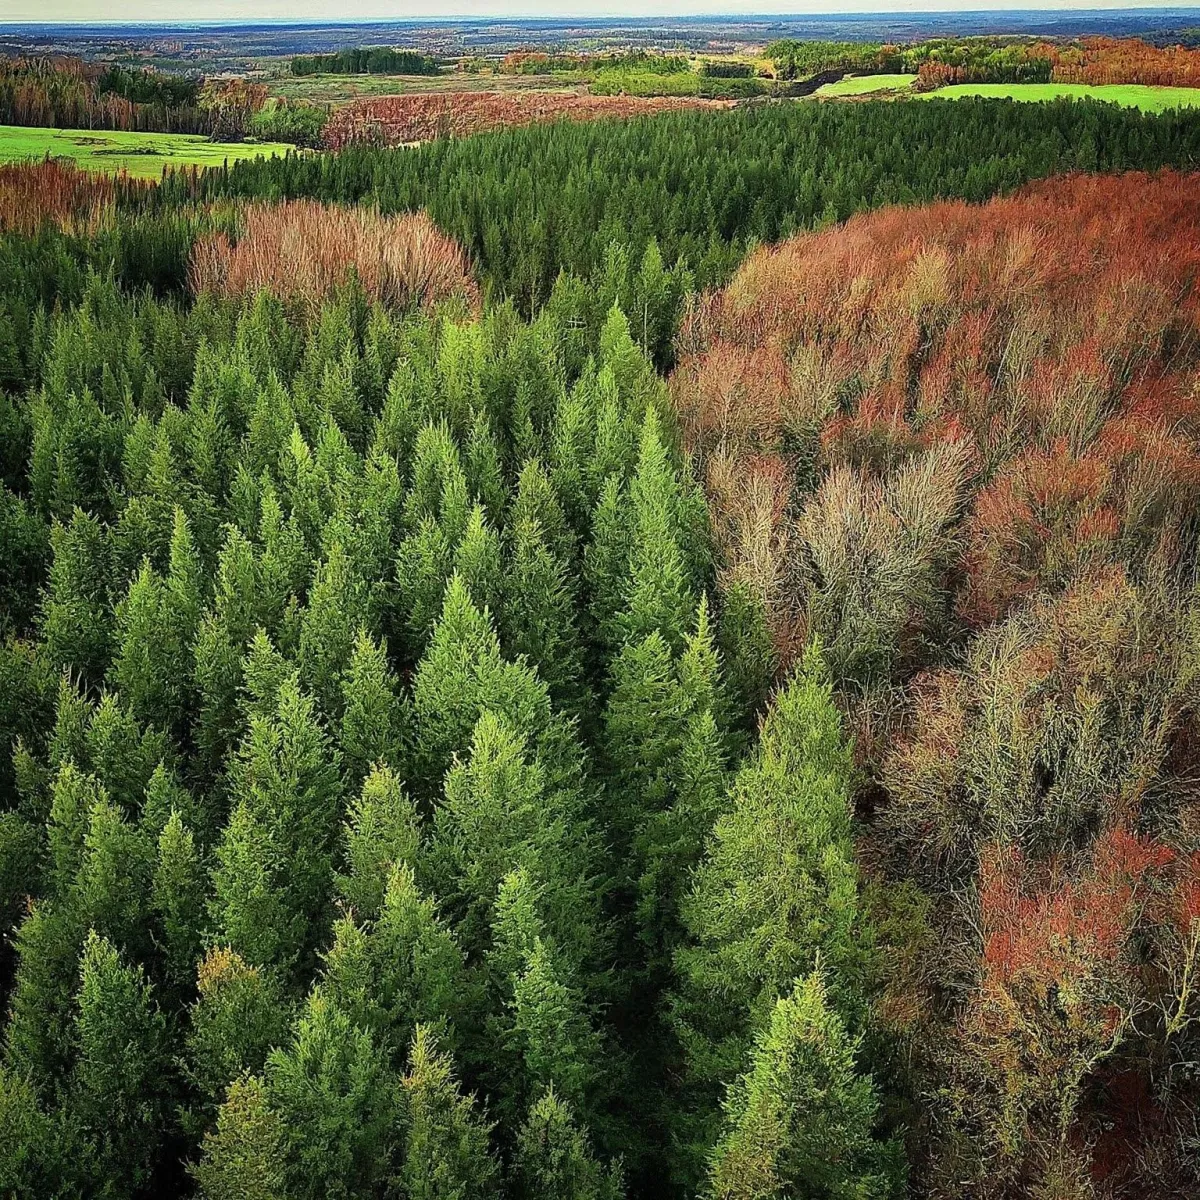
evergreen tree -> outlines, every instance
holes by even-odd
[[[272,1107],[282,1118],[289,1195],[315,1200],[371,1194],[391,1176],[397,1128],[398,1082],[368,1032],[353,1025],[349,1017],[322,992],[312,994],[296,1025],[292,1043],[269,1054],[267,1069],[268,1091]]]
[[[894,1151],[873,1140],[872,1131],[878,1116],[879,1101],[870,1078],[860,1073],[854,1062],[860,1046],[828,1002],[820,973],[814,973],[776,1001],[767,1026],[756,1036],[750,1067],[731,1089],[725,1103],[726,1130],[713,1152],[708,1193],[719,1200],[766,1200],[777,1196],[881,1198],[901,1194]]]
[[[65,905],[45,900],[34,904],[14,935],[17,967],[9,1001],[9,1013],[5,1032],[4,1055],[8,1067],[35,1087],[41,1095],[49,1095],[64,1072],[71,1056],[80,951],[85,933],[72,909]]]
[[[41,633],[45,657],[55,667],[68,667],[89,682],[97,683],[104,678],[113,638],[113,624],[108,609],[110,547],[105,529],[97,519],[76,508],[68,525],[55,524],[51,533],[53,555],[47,589],[42,604]]]
[[[401,1061],[418,1023],[439,1031],[441,1039],[452,1038],[451,1022],[469,1012],[469,992],[463,955],[435,911],[434,904],[419,893],[410,867],[400,862],[392,870],[380,912],[373,921],[360,925],[348,916],[335,923],[333,944],[327,954],[317,990],[339,1008],[356,1028],[370,1031],[379,1047]]]
[[[406,706],[400,695],[398,682],[388,664],[386,644],[374,642],[364,630],[360,630],[343,677],[343,713],[341,723],[341,748],[347,781],[357,789],[374,764],[383,764],[394,770],[401,769],[405,761],[404,745],[408,722]]]
[[[78,1123],[88,1159],[83,1169],[93,1182],[111,1191],[132,1190],[146,1185],[152,1175],[165,1124],[169,1063],[165,1021],[140,968],[125,965],[110,942],[93,932],[89,934],[83,950],[76,1031],[78,1055],[68,1092],[71,1117]]]
[[[284,1042],[291,1016],[274,975],[246,962],[242,957],[225,947],[212,947],[198,965],[196,983],[198,995],[189,1012],[185,1072],[206,1107],[215,1109],[226,1089],[247,1073],[255,1075],[263,1070],[269,1051]]]
[[[455,764],[447,775],[444,798],[434,815],[434,836],[429,853],[429,870],[452,918],[463,949],[470,957],[487,950],[494,905],[503,879],[520,867],[539,883],[542,907],[549,930],[576,964],[594,959],[600,937],[589,826],[577,790],[554,786],[540,758],[530,755],[526,740],[515,732],[508,721],[489,710],[477,721],[468,758]]]
[[[295,966],[312,956],[322,935],[332,898],[333,856],[341,798],[340,762],[314,712],[311,701],[290,678],[281,685],[272,716],[252,715],[249,730],[229,773],[235,807],[218,849],[211,911],[219,936],[257,965]]]
[[[523,664],[506,662],[501,656],[499,642],[488,618],[474,606],[464,583],[455,575],[448,584],[440,618],[428,648],[417,669],[413,684],[413,704],[421,778],[427,781],[440,781],[455,751],[465,751],[481,714],[488,709],[507,718],[511,726],[535,738],[548,728],[551,717],[549,700],[545,688]]]
[[[151,891],[152,900],[161,928],[161,945],[166,977],[178,992],[183,992],[192,981],[199,955],[204,918],[206,879],[203,861],[191,832],[185,825],[177,810],[173,810],[159,837]]]
[[[818,651],[814,645],[788,686],[778,695],[764,725],[759,748],[735,778],[727,808],[718,818],[682,914],[690,942],[675,953],[680,986],[674,1001],[676,1027],[686,1048],[691,1076],[714,1103],[716,1086],[744,1071],[755,1031],[764,1027],[775,1004],[799,973],[813,971],[819,959],[828,971],[833,1008],[851,1023],[861,1020],[870,945],[860,904],[850,836],[849,787],[853,762]]]
[[[205,1133],[200,1161],[189,1168],[204,1200],[288,1200],[285,1166],[284,1127],[279,1114],[271,1107],[266,1087],[260,1076],[247,1075],[233,1081],[218,1112],[215,1128]]]
[[[559,1200],[563,1197],[571,1197],[575,1200],[619,1200],[625,1193],[618,1165],[605,1170],[593,1155],[585,1131],[580,1129],[568,1104],[550,1088],[532,1106],[518,1137],[515,1167],[518,1197],[522,1200]]]
[[[365,588],[341,545],[336,543],[330,547],[325,560],[317,569],[302,620],[298,658],[302,679],[329,719],[334,720],[341,716],[343,703],[342,677],[355,645],[355,639],[366,613]]]
[[[40,1105],[36,1091],[22,1075],[6,1067],[0,1067],[0,1194],[13,1197],[50,1195],[56,1192],[56,1159],[61,1152],[53,1119]]]
[[[483,1200],[500,1195],[497,1166],[488,1149],[489,1127],[476,1112],[472,1099],[462,1095],[454,1079],[449,1055],[441,1051],[432,1032],[419,1025],[414,1034],[408,1070],[402,1081],[407,1100],[409,1126],[407,1143],[400,1178],[408,1200],[457,1200],[468,1197]]]
[[[373,919],[380,911],[393,869],[403,865],[415,870],[421,847],[420,819],[394,771],[385,766],[376,766],[364,781],[361,792],[351,803],[349,817],[344,827],[346,872],[337,879],[339,893],[351,910],[362,920]]]

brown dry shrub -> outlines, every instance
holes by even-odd
[[[33,234],[47,220],[66,228],[90,230],[111,210],[118,195],[125,191],[153,187],[149,181],[134,181],[117,175],[93,173],[79,169],[72,164],[50,159],[38,162],[0,164],[0,231],[12,231],[27,235]]]
[[[385,216],[372,209],[338,207],[310,200],[296,200],[277,205],[250,205],[241,215],[241,227],[235,243],[223,232],[209,233],[196,241],[190,267],[190,284],[195,292],[209,290],[229,296],[267,289],[280,297],[315,307],[354,272],[368,295],[389,304],[428,306],[457,295],[476,306],[479,296],[465,252],[422,212]]]

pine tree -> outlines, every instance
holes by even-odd
[[[311,957],[322,935],[332,899],[332,857],[337,834],[341,796],[340,759],[314,714],[312,702],[290,678],[281,685],[273,715],[252,715],[249,731],[229,772],[234,808],[218,849],[211,911],[219,936],[257,965],[301,965]]]
[[[45,657],[56,667],[69,667],[90,683],[99,683],[104,677],[113,638],[113,623],[108,610],[110,548],[105,529],[98,520],[76,508],[68,525],[55,524],[51,533],[53,558],[42,608],[41,632]]]
[[[215,1128],[205,1133],[200,1162],[188,1167],[204,1200],[289,1200],[285,1171],[284,1128],[279,1114],[271,1107],[266,1087],[260,1076],[246,1075],[233,1081],[218,1112]]]
[[[45,900],[35,903],[14,934],[17,968],[10,996],[4,1048],[5,1064],[35,1087],[41,1095],[48,1095],[63,1075],[71,1055],[80,952],[86,931],[70,907]]]
[[[204,918],[206,879],[203,861],[191,831],[184,824],[178,810],[173,810],[158,840],[151,892],[153,905],[161,926],[161,949],[167,978],[178,993],[183,993],[193,979],[199,955]]]
[[[625,1193],[619,1164],[605,1170],[594,1156],[585,1131],[579,1128],[570,1106],[550,1087],[532,1106],[518,1136],[515,1166],[518,1200],[561,1200],[564,1196],[576,1200],[619,1200]]]
[[[167,753],[166,739],[159,730],[141,727],[113,693],[102,694],[89,721],[85,737],[85,763],[105,788],[110,799],[130,818],[136,817],[143,802],[145,791],[157,768]]]
[[[409,1132],[400,1179],[408,1200],[487,1200],[500,1194],[497,1168],[488,1148],[489,1128],[476,1112],[472,1099],[463,1096],[453,1078],[450,1056],[441,1051],[432,1032],[419,1025],[414,1034],[407,1074],[402,1081],[408,1102]]]
[[[55,1178],[61,1147],[56,1145],[57,1133],[53,1119],[40,1105],[36,1091],[22,1075],[6,1067],[0,1067],[0,1194],[13,1197],[49,1195],[56,1194],[57,1184]]]
[[[198,997],[189,1009],[185,1072],[206,1107],[215,1108],[226,1089],[246,1073],[257,1074],[264,1068],[269,1051],[284,1041],[291,1016],[275,976],[246,962],[241,956],[225,947],[213,947],[198,964],[196,983]]]
[[[69,1087],[69,1110],[79,1126],[87,1152],[87,1171],[94,1183],[133,1190],[148,1183],[164,1132],[169,1064],[165,1020],[140,967],[126,966],[109,940],[90,932],[83,950],[76,1030],[78,1056]]]
[[[379,915],[361,926],[348,916],[335,923],[333,945],[326,955],[318,990],[345,1013],[355,1027],[369,1031],[381,1048],[401,1061],[418,1022],[438,1031],[441,1038],[452,1037],[451,1024],[458,1015],[468,1013],[469,995],[465,963],[455,940],[439,918],[432,902],[418,892],[411,868],[402,863],[393,868]]]
[[[552,1086],[577,1108],[592,1101],[600,1072],[601,1043],[577,990],[570,984],[552,946],[537,937],[520,973],[513,979],[512,1036],[524,1066],[524,1092],[527,1100]]]
[[[505,716],[512,726],[535,738],[550,725],[550,704],[545,688],[523,664],[506,662],[501,656],[498,639],[487,617],[474,606],[463,582],[454,576],[447,587],[442,612],[428,648],[417,669],[413,684],[413,703],[421,778],[428,783],[439,783],[455,752],[465,750],[481,713],[488,709]]]
[[[103,798],[95,800],[89,812],[82,858],[72,897],[83,925],[102,935],[124,953],[141,958],[151,949],[148,924],[150,887],[154,858],[154,845],[140,827],[125,820],[121,812]]]
[[[547,543],[541,523],[531,516],[518,518],[512,527],[512,547],[503,581],[504,600],[499,609],[501,638],[506,652],[513,657],[524,656],[536,669],[557,708],[572,713],[583,709],[583,652],[576,616],[576,597],[572,587],[569,561],[556,556]]]
[[[363,628],[358,634],[343,680],[344,707],[341,723],[341,748],[348,785],[357,789],[374,764],[383,764],[395,771],[402,769],[405,763],[405,739],[409,720],[397,680],[388,663],[386,643],[373,641]]]
[[[354,1026],[347,1015],[321,991],[311,995],[295,1026],[294,1038],[289,1045],[271,1052],[266,1070],[270,1103],[283,1121],[289,1195],[300,1198],[354,1197],[375,1192],[391,1175],[398,1131],[398,1083],[368,1031]]]
[[[860,1045],[828,1002],[820,973],[814,973],[776,1001],[767,1026],[756,1037],[750,1067],[731,1089],[725,1103],[725,1132],[713,1151],[708,1192],[717,1200],[767,1200],[781,1195],[878,1198],[898,1195],[894,1153],[872,1139],[880,1105],[871,1079],[858,1071],[855,1060]]]
[[[342,676],[355,644],[355,638],[366,615],[366,589],[340,543],[334,543],[329,549],[325,560],[317,569],[302,620],[298,659],[303,680],[330,720],[341,717],[343,699]]]
[[[638,464],[630,484],[628,574],[622,590],[622,607],[600,626],[614,646],[658,630],[674,651],[682,647],[696,607],[696,589],[703,581],[698,578],[697,564],[689,557],[689,506],[685,488],[670,461],[668,449],[661,436],[653,408],[647,410],[640,441]]]
[[[394,771],[385,766],[376,766],[365,779],[360,794],[352,800],[344,832],[346,871],[337,878],[338,892],[348,907],[361,919],[374,919],[381,907],[392,870],[401,863],[415,868],[421,851],[420,817]]]
[[[452,565],[454,571],[466,587],[476,608],[495,616],[499,614],[503,582],[503,569],[500,539],[488,523],[482,505],[477,504],[472,511],[462,538],[454,552]]]
[[[819,958],[827,970],[833,1006],[851,1022],[861,1019],[863,990],[870,946],[860,903],[850,835],[849,786],[853,768],[851,754],[817,648],[812,647],[789,685],[778,695],[763,727],[759,749],[735,777],[728,806],[717,820],[682,915],[691,942],[675,954],[681,988],[675,998],[675,1022],[688,1054],[692,1078],[709,1090],[743,1071],[754,1035],[797,975],[814,970]]]
[[[434,813],[434,838],[429,851],[429,871],[454,921],[461,945],[469,957],[487,950],[493,909],[502,881],[511,871],[524,867],[539,884],[547,928],[576,964],[587,960],[596,951],[599,931],[589,826],[576,790],[554,787],[540,758],[530,755],[527,743],[505,719],[488,710],[476,724],[468,759],[457,762],[447,775],[443,802]]]

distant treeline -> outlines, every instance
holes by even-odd
[[[292,75],[303,76],[322,74],[393,74],[430,76],[439,74],[440,68],[437,59],[414,50],[396,49],[388,47],[347,48],[328,54],[305,55],[292,58],[290,66]]]
[[[906,46],[873,43],[802,41],[782,39],[768,45],[764,52],[779,79],[802,79],[831,70],[862,74],[902,72],[920,75],[918,87],[927,90],[954,83],[1031,83],[1140,84],[1154,86],[1200,86],[1200,51],[1183,45],[1158,47],[1136,38],[1118,39],[1098,37],[1057,41],[1004,37],[969,37],[965,38],[935,38]]]
[[[212,116],[201,104],[199,79],[171,76],[149,70],[115,66],[106,70],[70,57],[40,58],[0,59],[0,124],[69,128],[190,133],[211,133]]]
[[[640,50],[626,52],[589,54],[552,53],[532,50],[510,52],[502,59],[498,69],[501,74],[528,75],[574,72],[588,73],[610,70],[662,75],[681,73],[690,70],[687,56],[656,53]]]

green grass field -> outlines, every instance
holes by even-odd
[[[911,74],[884,74],[869,76],[848,77],[836,82],[823,85],[814,93],[819,97],[850,97],[870,94],[881,91],[897,91],[909,88],[918,76]]]
[[[968,84],[948,86],[932,92],[916,94],[922,99],[954,99],[971,96],[991,98],[1007,98],[1028,102],[1047,101],[1062,98],[1091,98],[1151,112],[1160,112],[1171,108],[1200,106],[1200,88],[1154,87],[1139,85],[1112,85],[1094,86],[1079,84],[1050,83],[1046,84]]]
[[[126,170],[131,177],[158,178],[164,166],[220,166],[225,160],[280,155],[293,148],[283,143],[215,143],[196,135],[53,129],[28,127],[0,126],[0,162],[57,157],[73,159],[81,168],[102,172]]]

